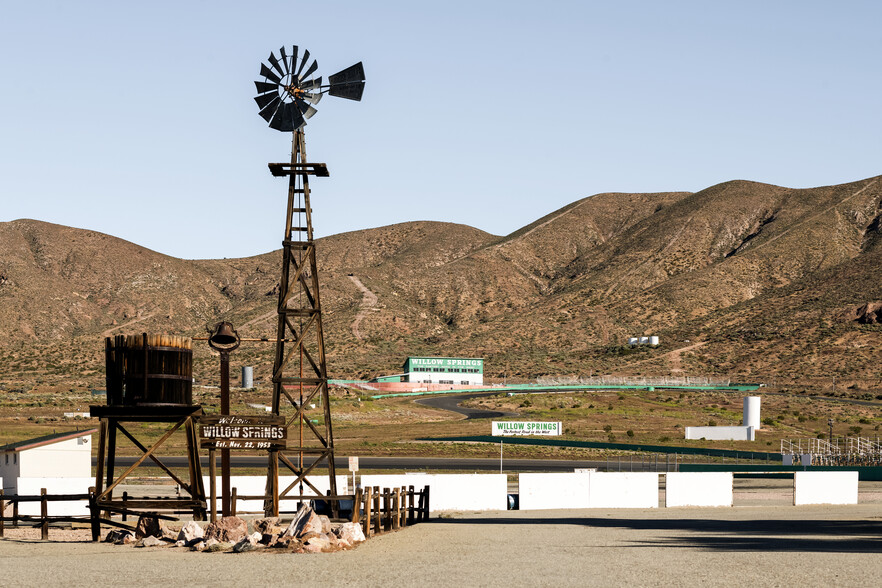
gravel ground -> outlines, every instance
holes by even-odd
[[[396,532],[371,539],[354,550],[330,554],[298,555],[270,550],[240,554],[206,554],[168,547],[142,548],[74,541],[88,536],[88,531],[50,531],[50,543],[23,538],[35,531],[7,529],[5,540],[0,540],[0,586],[79,586],[91,584],[154,586],[287,586],[305,583],[341,586],[598,586],[621,585],[648,586],[750,585],[771,586],[868,586],[882,570],[882,512],[878,503],[853,506],[780,507],[776,504],[765,506],[622,510],[567,510],[454,513]]]

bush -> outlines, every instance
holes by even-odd
[[[616,441],[616,437],[614,434],[610,433],[608,435],[608,441],[610,442],[614,442]]]
[[[861,433],[862,429],[862,427],[858,426],[852,426],[848,428],[853,434],[857,435]]]
[[[767,417],[762,420],[763,424],[770,426],[774,426],[775,424],[775,419],[771,417]]]
[[[717,422],[714,420],[709,420],[706,426],[713,427],[717,426]]]
[[[818,433],[816,437],[817,437],[817,439],[823,440],[827,438],[827,435],[824,433]]]
[[[663,436],[659,438],[659,441],[663,443],[669,442],[672,439],[668,436]]]
[[[807,421],[807,419],[805,416],[801,415],[799,416],[798,417],[798,421],[802,423]]]
[[[603,427],[603,431],[607,433],[611,433],[612,429],[611,425],[606,425]]]
[[[634,431],[629,429],[630,430],[627,430],[626,434],[629,438],[633,438],[635,435]]]

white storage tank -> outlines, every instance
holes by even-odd
[[[754,430],[761,430],[761,419],[760,415],[761,405],[761,398],[757,396],[744,397],[743,406],[743,426],[754,427]]]
[[[649,344],[652,346],[658,346],[659,344],[659,337],[657,336],[650,336],[649,339]]]
[[[241,372],[241,387],[247,389],[253,388],[253,367],[249,366],[243,366]]]
[[[648,344],[650,339],[648,336],[641,336],[639,339],[639,343],[642,345]]]
[[[635,346],[639,344],[639,338],[637,337],[629,337],[628,340],[628,345],[633,346]]]

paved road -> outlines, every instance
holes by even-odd
[[[467,419],[498,418],[505,417],[518,416],[518,413],[510,412],[494,411],[483,409],[463,407],[459,404],[468,399],[485,396],[495,396],[499,392],[490,392],[486,393],[475,393],[431,396],[417,399],[415,402],[428,406],[434,407],[465,415]]]
[[[358,459],[361,470],[373,469],[415,471],[426,470],[499,471],[500,462],[498,458],[438,458],[416,457],[377,457],[363,456]],[[576,468],[606,467],[607,461],[553,460],[531,459],[506,459],[503,455],[503,469],[507,472],[571,472]],[[236,468],[266,468],[267,460],[263,456],[235,455],[231,456],[231,467]],[[187,461],[185,456],[161,457],[162,462],[171,467],[186,467]],[[118,456],[116,462],[117,468],[130,466],[138,458],[129,456]],[[340,473],[348,470],[348,457],[336,456],[335,465]],[[202,470],[207,471],[208,465],[208,457],[201,457]],[[639,465],[635,462],[634,467],[636,472]],[[148,461],[147,466],[156,465]],[[93,466],[97,460],[93,457]],[[309,458],[306,463],[312,463]]]

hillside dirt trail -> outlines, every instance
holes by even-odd
[[[360,332],[360,324],[370,312],[380,310],[377,307],[378,299],[377,295],[370,290],[354,275],[350,275],[349,278],[362,293],[363,297],[360,303],[360,309],[351,325],[351,330],[354,336],[360,341],[364,340]]]

